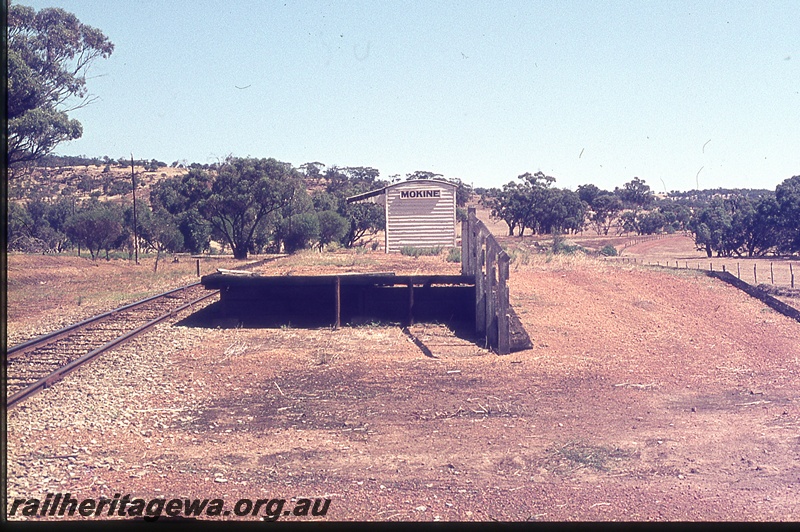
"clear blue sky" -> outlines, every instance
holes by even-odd
[[[110,59],[95,62],[87,84],[99,101],[72,114],[84,124],[84,138],[58,147],[60,154],[139,158],[210,163],[228,155],[272,157],[298,166],[311,160],[337,166],[373,166],[383,178],[425,169],[478,186],[501,186],[521,173],[542,171],[557,178],[556,186],[572,188],[588,182],[611,190],[638,175],[656,191],[724,187],[772,189],[785,179],[800,173],[800,1],[642,1],[454,2],[175,0],[18,0],[36,8],[61,7],[103,31],[117,47]]]

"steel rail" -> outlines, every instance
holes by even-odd
[[[5,357],[18,356],[24,351],[38,346],[45,343],[56,340],[70,332],[90,324],[101,320],[114,314],[136,307],[177,292],[200,284],[200,280],[195,282],[134,302],[101,314],[97,315],[55,331],[39,336],[17,345],[7,348]]]
[[[199,302],[218,294],[218,290],[200,297],[180,306],[103,345],[58,369],[49,375],[19,391],[7,398],[6,408],[11,408],[43,389],[48,387],[79,367],[93,359],[100,354],[122,344],[181,311]],[[180,288],[157,296],[161,297],[181,289]]]
[[[51,374],[20,390],[6,398],[5,407],[9,408],[18,404],[42,389],[48,387],[79,367],[102,353],[131,339],[171,316],[199,302],[219,294],[218,290],[213,291],[180,306],[126,333],[59,368]],[[123,306],[101,314],[97,315],[55,331],[42,335],[6,349],[6,361],[10,358],[15,358],[29,351],[56,341],[67,336],[72,332],[113,315],[139,306],[201,284],[200,280]],[[264,259],[242,266],[243,269],[249,269],[286,256],[285,255]]]
[[[63,328],[49,333],[44,334],[6,349],[6,358],[18,356],[27,349],[33,348],[50,341],[54,341],[59,339],[68,333],[75,330],[110,316],[116,313],[124,311],[179,291],[199,285],[202,282],[198,280],[192,283],[134,302],[86,319]],[[284,257],[286,255],[282,255],[275,257],[270,257],[244,265],[240,268],[247,269],[262,265]]]

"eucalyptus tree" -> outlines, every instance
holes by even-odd
[[[653,202],[654,198],[653,194],[649,186],[643,180],[638,177],[634,177],[630,182],[624,184],[622,189],[616,188],[614,193],[622,200],[626,207],[632,208],[638,211],[639,209],[646,208]]]
[[[589,217],[591,223],[598,235],[602,234],[607,235],[613,223],[619,216],[623,209],[623,204],[621,199],[615,195],[606,192],[595,197],[590,207],[592,211]]]
[[[100,30],[80,22],[75,15],[58,8],[46,8],[36,12],[32,7],[9,3],[7,15],[7,163],[12,164],[36,160],[50,153],[59,143],[80,138],[83,130],[80,122],[69,117],[68,113],[85,106],[94,99],[88,95],[86,84],[86,72],[97,58],[109,58],[115,47]]]
[[[776,187],[776,200],[779,206],[782,222],[781,227],[784,237],[780,246],[782,251],[789,253],[793,253],[800,252],[800,174],[787,179]]]
[[[110,250],[119,246],[122,240],[126,238],[126,228],[124,224],[123,210],[119,205],[108,202],[103,202],[93,199],[77,210],[75,214],[70,216],[66,223],[66,234],[74,243],[81,244],[88,248],[93,261],[99,254],[100,250],[105,250],[107,258]]]
[[[346,198],[374,190],[388,184],[379,179],[380,174],[377,169],[370,167],[338,167],[334,166],[327,169],[323,175],[326,185],[324,193],[318,193],[315,197],[315,206],[318,211],[332,210],[347,221],[347,229],[339,239],[342,245],[351,249],[362,237],[373,235],[385,228],[385,212],[383,206],[372,203],[348,203]],[[322,220],[325,226],[329,223],[336,225],[340,222],[327,215]]]
[[[231,157],[224,161],[210,178],[210,188],[200,204],[199,211],[224,238],[231,248],[236,259],[246,259],[256,231],[266,224],[275,224],[280,218],[281,211],[291,207],[306,191],[299,174],[290,164],[272,159],[235,158]],[[288,218],[292,213],[284,212],[283,217]]]

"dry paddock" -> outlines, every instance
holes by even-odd
[[[164,325],[71,375],[8,413],[8,498],[43,498],[47,492],[70,492],[74,497],[223,498],[230,507],[238,498],[330,497],[328,520],[800,520],[800,325],[723,283],[689,272],[670,272],[604,264],[583,258],[531,258],[512,266],[511,299],[531,337],[535,348],[501,357],[454,338],[441,327],[416,328],[436,357],[426,357],[397,327],[370,325],[339,329],[226,329]]]

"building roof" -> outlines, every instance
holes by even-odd
[[[408,180],[392,184],[385,187],[368,192],[352,196],[346,199],[347,203],[354,203],[367,201],[374,203],[379,203],[380,201],[377,197],[385,194],[388,189],[400,186],[434,184],[448,186],[455,188],[457,185],[453,183],[441,180],[427,179],[417,179],[413,180]]]

